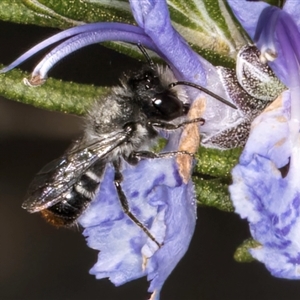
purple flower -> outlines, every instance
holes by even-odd
[[[300,217],[300,137],[299,133],[300,109],[300,77],[299,73],[300,53],[299,10],[300,6],[297,1],[287,0],[283,10],[270,6],[265,3],[229,0],[229,3],[233,9],[236,16],[260,49],[262,61],[268,62],[278,77],[284,82],[288,89],[284,92],[258,117],[254,120],[248,141],[238,164],[232,171],[233,184],[230,188],[231,197],[235,206],[236,212],[249,221],[251,233],[254,239],[259,242],[260,246],[250,250],[251,256],[264,263],[273,276],[292,279],[300,279]],[[250,12],[252,16],[249,20]]]

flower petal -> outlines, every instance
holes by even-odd
[[[176,32],[171,23],[168,9],[166,1],[155,0],[151,1],[140,1],[132,0],[130,3],[135,18],[140,27],[144,29],[145,33],[150,37],[163,54],[165,59],[171,66],[174,71],[174,68],[177,79],[183,79],[200,84],[204,86],[206,85],[205,71],[201,64],[199,57],[189,46],[185,40]]]
[[[258,21],[258,19],[263,9],[270,5],[262,1],[255,2],[251,1],[243,0],[227,0],[227,1],[233,12],[235,16],[249,35],[253,40],[255,34],[256,28]]]
[[[294,0],[286,0],[284,5],[283,10],[286,12],[292,17],[294,21],[297,25],[299,32],[300,30],[300,26],[299,9],[299,2]]]
[[[46,79],[48,71],[59,61],[63,58],[75,51],[88,45],[95,44],[100,42],[109,41],[122,41],[136,44],[140,43],[153,50],[160,53],[150,39],[142,33],[136,33],[135,30],[131,31],[124,31],[119,29],[117,30],[110,29],[106,30],[100,30],[84,32],[77,35],[60,44],[60,45],[56,47],[44,57],[42,61],[37,65],[32,73],[32,78],[37,77],[42,80]]]
[[[87,24],[67,29],[59,33],[54,35],[31,48],[8,66],[0,70],[0,73],[5,73],[16,67],[26,60],[40,51],[55,43],[67,38],[83,33],[90,32],[105,30],[116,30],[132,32],[138,34],[143,34],[143,30],[136,26],[118,23],[108,22],[106,23],[102,22],[97,23]]]
[[[290,93],[286,91],[283,95],[283,105],[264,113],[256,119],[244,152],[240,160],[240,164],[232,170],[233,184],[230,188],[231,197],[237,213],[243,218],[247,218],[250,223],[250,228],[253,238],[259,242],[262,246],[251,250],[251,254],[257,259],[264,263],[273,276],[294,279],[300,279],[299,259],[300,255],[299,235],[300,231],[300,199],[299,176],[300,152],[300,139],[299,134],[295,143],[293,134],[290,130],[289,111]],[[260,142],[267,141],[267,143]]]
[[[90,271],[98,278],[108,277],[116,286],[131,280],[147,275],[148,280],[152,280],[149,290],[159,297],[159,292],[165,280],[185,253],[187,249],[195,227],[196,210],[193,187],[191,183],[185,185],[180,177],[174,158],[163,159],[147,160],[142,161],[135,167],[126,165],[122,173],[124,177],[122,185],[125,194],[127,195],[130,209],[141,222],[146,225],[157,241],[164,245],[160,248],[123,212],[113,182],[114,173],[112,168],[108,166],[97,197],[81,217],[79,223],[85,228],[84,233],[90,247],[101,251],[99,255],[99,260]]]
[[[286,12],[274,7],[268,7],[263,12],[259,19],[257,38],[262,49],[267,49],[266,45],[271,41],[278,56],[272,64],[284,70],[284,79],[289,90],[285,92],[253,122],[249,138],[239,164],[232,170],[233,184],[230,188],[231,196],[237,213],[249,220],[252,237],[262,245],[250,250],[252,256],[264,263],[273,276],[294,279],[300,279],[300,247],[299,243],[300,235],[300,188],[299,184],[300,142],[299,126],[300,122],[300,87],[299,64],[300,58],[298,46],[300,34],[292,19]]]

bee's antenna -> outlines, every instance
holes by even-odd
[[[216,99],[229,106],[235,109],[237,109],[237,107],[235,105],[221,97],[215,94],[209,90],[201,86],[190,82],[182,81],[179,81],[169,84],[169,88],[172,88],[177,85],[184,85],[196,88],[211,96]],[[140,50],[147,60],[151,68],[154,68],[154,63],[153,61],[148,54],[146,50],[141,43],[138,43],[137,45]]]
[[[143,45],[140,43],[137,44],[137,45],[140,50],[147,60],[147,61],[151,68],[154,68],[154,63],[152,59],[151,59]]]
[[[201,86],[190,82],[182,81],[179,81],[169,84],[169,88],[173,88],[175,86],[180,85],[184,85],[196,88],[196,89],[200,90],[205,93],[209,95],[223,103],[235,109],[237,109],[237,107],[233,104],[230,102],[226,100],[220,96]]]

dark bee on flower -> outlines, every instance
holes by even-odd
[[[190,107],[185,91],[177,85],[184,84],[203,89],[191,83],[176,81],[170,68],[156,66],[147,55],[149,63],[140,70],[124,76],[121,80],[121,86],[113,87],[111,93],[105,97],[95,102],[87,113],[85,131],[82,137],[61,157],[47,164],[35,177],[28,190],[27,197],[22,207],[32,213],[39,212],[50,223],[57,226],[72,226],[94,198],[100,185],[107,164],[110,163],[114,166],[115,172],[114,184],[117,191],[121,206],[130,219],[135,223],[156,243],[155,239],[148,230],[134,215],[130,210],[126,196],[121,188],[122,176],[122,159],[132,165],[137,164],[142,158],[171,157],[179,152],[155,153],[148,150],[155,143],[159,130],[176,130],[187,124],[196,122],[203,123],[204,119],[198,118],[191,120],[185,119]],[[216,95],[212,95],[229,105],[234,106]],[[142,53],[146,54],[142,47]]]

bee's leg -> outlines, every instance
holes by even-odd
[[[202,118],[196,118],[194,119],[185,121],[181,123],[177,124],[169,123],[170,122],[165,122],[158,120],[153,120],[149,121],[150,125],[154,127],[158,127],[162,129],[169,130],[175,130],[185,125],[195,123],[200,123],[200,125],[203,125],[205,122],[206,121]]]
[[[118,161],[114,161],[113,166],[114,164],[115,174],[114,183],[117,191],[120,202],[123,210],[132,221],[143,230],[150,239],[157,244],[158,247],[161,248],[163,244],[158,243],[154,236],[150,233],[148,229],[134,216],[130,210],[129,204],[126,196],[121,186],[121,182],[123,181],[123,177],[120,171],[120,160],[116,160]]]
[[[187,151],[172,151],[160,153],[156,153],[149,151],[135,151],[137,152],[132,152],[128,157],[124,157],[124,158],[128,163],[132,165],[136,165],[141,159],[147,159],[166,158],[171,158],[178,155],[188,155],[192,157],[195,155]]]

